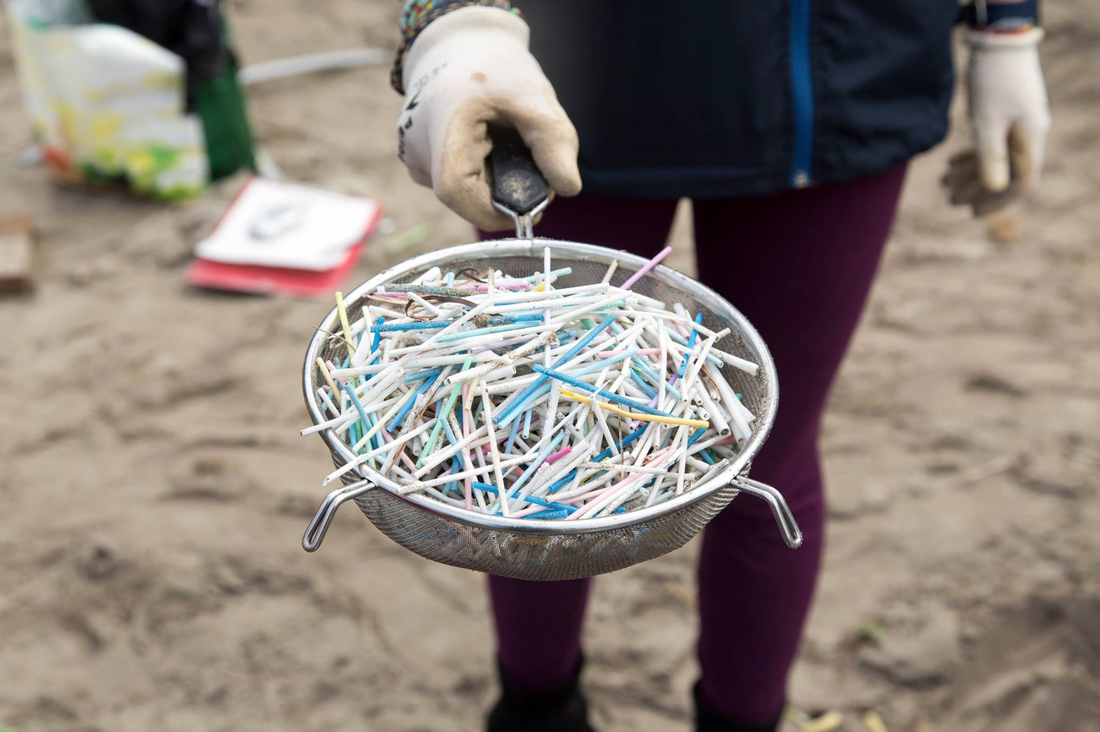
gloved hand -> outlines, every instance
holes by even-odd
[[[486,128],[491,123],[517,128],[552,190],[561,196],[575,196],[582,188],[577,162],[578,140],[576,131],[559,103],[551,84],[528,49],[529,28],[519,17],[497,8],[470,7],[444,15],[428,25],[415,40],[405,59],[403,79],[407,100],[398,121],[399,155],[416,182],[433,188],[438,198],[462,217],[487,231],[513,228],[513,221],[492,207],[490,178],[485,159],[493,147]]]
[[[1038,181],[1041,170],[1046,140],[1052,120],[1038,54],[1038,44],[1043,36],[1043,30],[1035,28],[1021,33],[972,32],[966,37],[971,49],[967,80],[969,111],[976,149],[953,156],[943,181],[950,191],[952,204],[971,206],[977,216],[1001,209]]]

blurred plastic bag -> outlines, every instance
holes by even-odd
[[[19,78],[36,137],[49,164],[67,181],[125,181],[133,190],[162,199],[180,198],[200,192],[211,179],[211,161],[226,160],[226,147],[220,143],[207,150],[210,128],[204,131],[202,98],[194,115],[186,109],[189,93],[186,64],[180,56],[124,27],[97,23],[83,24],[91,17],[85,4],[71,0],[9,0]],[[237,97],[245,150],[239,151],[242,135],[234,128],[235,151],[229,151],[233,170],[251,163],[251,143],[243,110],[243,99]],[[222,79],[203,82],[235,85],[234,68],[228,65]],[[208,115],[214,122],[223,115]],[[227,169],[213,172],[227,175]]]
[[[60,25],[79,25],[93,22],[93,17],[87,4],[86,0],[13,0],[10,4],[14,13],[18,4],[19,11],[24,19],[39,26]]]
[[[244,95],[237,77],[237,62],[231,47],[223,9],[224,0],[86,0],[95,21],[118,25],[139,34],[182,58],[186,69],[185,112],[199,116],[203,129],[211,178],[218,179],[245,169],[255,172],[253,144]]]

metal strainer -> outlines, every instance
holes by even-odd
[[[710,288],[670,268],[659,266],[632,286],[635,291],[670,304],[680,302],[692,313],[703,313],[703,324],[716,331],[728,327],[732,331],[715,346],[760,365],[755,377],[733,368],[724,371],[731,387],[742,395],[744,405],[756,415],[751,435],[727,469],[707,485],[656,505],[610,516],[565,522],[503,517],[468,511],[415,494],[399,495],[397,483],[364,464],[342,477],[345,485],[327,495],[304,534],[303,546],[308,552],[318,549],[336,511],[345,501],[354,500],[370,521],[395,542],[426,558],[450,565],[508,577],[530,580],[567,580],[610,572],[661,556],[687,543],[741,491],[767,501],[787,545],[797,549],[803,537],[782,495],[775,488],[747,478],[748,467],[765,440],[776,416],[778,390],[774,364],[761,337],[741,313]],[[495,160],[497,175],[495,194],[499,208],[516,217],[518,238],[457,246],[422,255],[376,275],[345,297],[349,317],[360,319],[367,295],[391,283],[408,282],[437,265],[442,271],[492,268],[520,278],[542,269],[544,248],[550,247],[554,268],[571,267],[572,273],[555,281],[563,288],[599,282],[614,259],[619,264],[612,282],[619,285],[647,262],[638,256],[582,243],[531,238],[531,219],[546,203],[545,189],[531,197],[529,188],[522,191],[524,202],[502,190],[502,164]],[[327,335],[340,331],[335,307],[324,319],[310,342],[305,359],[303,385],[307,407],[314,424],[325,421],[317,390],[323,378],[315,362],[342,354],[342,342]],[[320,433],[339,468],[355,456],[331,428]]]

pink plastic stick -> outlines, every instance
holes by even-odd
[[[572,448],[567,446],[550,455],[544,462],[548,464],[552,464],[563,457],[567,455],[571,452]]]
[[[633,275],[621,285],[621,289],[628,290],[640,279],[648,273],[667,256],[672,252],[672,247],[666,247]]]
[[[465,480],[465,506],[466,510],[472,510],[473,503],[472,488],[472,477],[468,476]],[[468,416],[468,412],[463,412],[463,422],[462,426],[463,438],[468,437],[470,432],[470,420]],[[464,383],[461,396],[463,405],[465,404],[468,388]],[[467,467],[473,468],[472,463]]]

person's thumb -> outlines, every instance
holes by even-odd
[[[983,120],[975,125],[975,141],[978,154],[980,181],[985,189],[995,192],[1004,191],[1009,185],[1011,176],[1008,143],[1008,124],[998,120]]]

